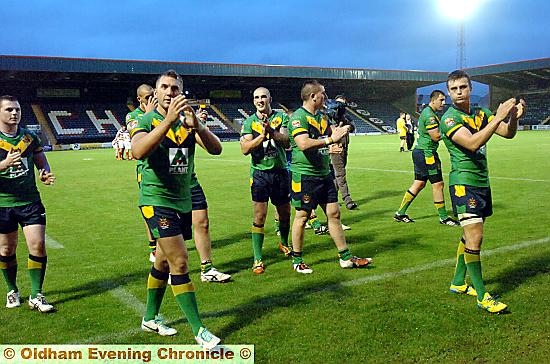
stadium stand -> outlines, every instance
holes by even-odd
[[[423,98],[421,103],[416,93],[419,88],[445,82],[447,72],[414,71],[300,67],[287,67],[264,65],[232,65],[209,63],[131,61],[100,59],[87,59],[0,55],[0,92],[17,96],[23,109],[23,125],[36,125],[51,145],[70,143],[109,143],[114,137],[116,131],[124,122],[124,118],[129,109],[126,105],[127,101],[135,102],[135,88],[142,83],[154,84],[157,75],[168,69],[175,69],[183,76],[186,87],[195,99],[210,98],[208,126],[224,140],[238,138],[240,122],[255,111],[250,95],[258,85],[266,85],[284,110],[296,110],[301,104],[297,93],[305,79],[319,79],[329,90],[344,94],[357,104],[349,106],[349,114],[356,124],[358,133],[395,132],[395,121],[401,109],[414,115],[415,108],[428,102]],[[524,95],[529,106],[523,122],[527,129],[547,130],[550,122],[549,98],[550,80],[550,58],[471,68],[467,69],[473,80],[490,86],[490,95],[479,102],[495,110],[502,99],[520,94]]]
[[[532,93],[524,95],[525,100],[528,106],[525,116],[521,119],[521,124],[526,125],[531,125],[544,124],[550,122],[550,93]]]
[[[371,128],[378,129],[377,132],[383,131],[384,132],[395,133],[395,119],[398,117],[400,110],[389,103],[385,102],[376,102],[361,102],[361,105],[351,104],[351,108],[357,115],[371,123]]]
[[[124,124],[126,115],[131,109],[125,104],[101,103],[87,103],[69,102],[63,103],[59,102],[22,103],[22,110],[24,117],[23,125],[41,125],[43,133],[47,135],[49,131],[53,137],[46,138],[49,144],[94,143],[109,142],[113,140],[118,129]],[[239,134],[232,126],[226,124],[214,108],[207,107],[208,116],[207,125],[221,140],[228,140],[238,138]]]

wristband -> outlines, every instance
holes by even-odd
[[[333,137],[329,137],[325,139],[325,145],[329,146],[327,145],[334,143],[333,139],[331,138]]]

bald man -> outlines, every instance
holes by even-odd
[[[251,170],[250,174],[251,188],[254,215],[252,230],[252,240],[254,259],[252,270],[253,274],[262,274],[265,268],[262,258],[262,249],[264,238],[264,227],[266,219],[269,199],[276,208],[279,218],[280,239],[279,248],[285,255],[289,256],[291,252],[288,242],[290,226],[290,188],[288,171],[286,169],[286,155],[285,148],[289,147],[289,136],[283,131],[287,128],[288,120],[288,115],[283,112],[274,111],[271,107],[272,98],[268,89],[260,86],[253,93],[253,102],[256,109],[255,113],[244,121],[240,139],[241,150],[244,155],[251,155]]]

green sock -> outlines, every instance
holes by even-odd
[[[259,226],[255,224],[254,223],[251,230],[252,232],[252,243],[254,256],[254,260],[262,260],[262,250],[264,239],[264,227],[263,225]]]
[[[8,292],[12,291],[12,290],[17,292],[18,290],[16,283],[17,271],[18,267],[17,263],[16,254],[9,256],[0,256],[0,269],[1,269],[8,288]]]
[[[465,277],[467,270],[465,262],[464,253],[465,246],[464,244],[464,240],[461,240],[458,245],[457,252],[456,254],[457,258],[455,269],[455,273],[451,283],[454,285],[460,286],[465,284]]]
[[[407,190],[404,196],[400,206],[397,212],[397,214],[402,215],[406,214],[406,211],[410,205],[416,197],[415,193],[414,195],[410,190]]]
[[[309,223],[312,227],[314,229],[319,229],[321,226],[322,225],[317,216],[316,216],[309,219]]]
[[[194,335],[197,336],[200,328],[204,326],[200,318],[197,305],[194,287],[189,277],[189,274],[185,274],[181,275],[172,275],[171,278],[172,291],[179,306],[185,315],[190,325]]]
[[[444,220],[448,218],[449,217],[446,210],[444,201],[434,201],[434,205],[438,213],[440,220]]]
[[[486,291],[482,276],[482,270],[480,258],[480,250],[472,250],[465,248],[464,258],[468,273],[475,289],[477,292],[477,296],[478,300],[482,300]]]
[[[343,260],[350,260],[352,257],[352,255],[349,249],[347,248],[344,249],[339,251],[338,252],[339,258]]]
[[[293,264],[298,264],[303,263],[302,252],[297,252],[293,251],[292,253],[293,259]]]
[[[281,221],[279,226],[280,228],[280,233],[281,243],[285,246],[290,247],[289,245],[288,238],[290,230],[290,221]]]
[[[159,271],[152,267],[151,268],[147,283],[147,295],[146,312],[144,318],[145,321],[153,320],[157,316],[160,311],[161,304],[166,290],[169,273]]]
[[[31,298],[36,298],[37,294],[42,292],[42,288],[45,275],[46,268],[47,262],[47,256],[41,257],[34,256],[29,253],[28,260],[28,269],[30,278],[31,286]]]
[[[201,264],[200,268],[202,273],[208,272],[209,270],[213,268],[213,265],[211,260],[206,260],[208,261],[201,262]]]

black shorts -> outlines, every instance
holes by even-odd
[[[272,203],[276,206],[280,206],[289,203],[290,199],[290,185],[288,173],[286,169],[277,169],[273,170],[252,170],[251,175],[251,189],[252,201],[257,202],[268,202],[270,198]]]
[[[433,155],[422,150],[415,148],[412,153],[412,157],[414,166],[414,170],[415,180],[425,181],[429,180],[431,184],[443,181],[442,175],[441,164],[439,157],[437,152],[433,152]]]
[[[465,220],[477,217],[483,219],[492,215],[492,196],[490,187],[478,187],[463,185],[454,185],[449,187],[450,195],[455,215],[461,220],[461,225]]]
[[[46,211],[41,201],[37,201],[26,205],[10,207],[0,207],[0,234],[7,234],[18,230],[18,224],[22,227],[30,225],[46,225]]]
[[[200,184],[197,184],[197,185],[191,188],[192,209],[193,211],[198,210],[205,210],[208,208],[207,201],[206,197],[202,188]]]
[[[183,213],[166,207],[150,206],[140,206],[140,210],[150,231],[152,236],[156,239],[177,236],[181,234],[184,240],[192,240],[192,212]]]
[[[313,210],[320,204],[336,203],[338,200],[338,192],[334,183],[333,175],[331,174],[324,177],[305,175],[293,172],[291,175],[292,179],[291,198],[292,206],[299,210],[304,210],[308,211]]]

